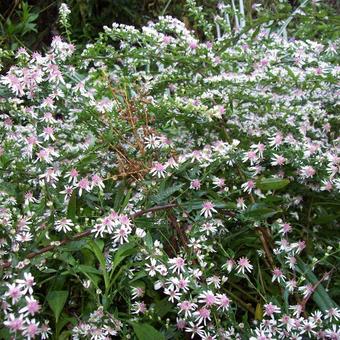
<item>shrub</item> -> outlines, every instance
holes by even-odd
[[[2,77],[0,170],[1,206],[2,315],[4,322],[2,337],[27,338],[88,339],[128,338],[177,339],[185,335],[207,339],[267,339],[338,338],[338,290],[334,282],[339,249],[336,238],[339,200],[338,90],[339,68],[336,63],[338,41],[331,41],[325,45],[314,41],[289,40],[263,27],[235,32],[218,17],[218,39],[213,38],[216,28],[205,19],[204,13],[192,3],[190,9],[209,40],[201,41],[176,18],[162,17],[139,30],[129,26],[115,24],[78,54],[73,45],[56,36],[45,55],[18,50],[16,64]],[[67,11],[64,7],[63,25],[67,28]],[[221,19],[226,8],[219,6]]]

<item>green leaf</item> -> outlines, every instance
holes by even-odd
[[[72,331],[63,331],[59,336],[59,340],[66,340],[70,339],[72,335]]]
[[[120,207],[120,211],[123,211],[124,209],[128,204],[132,194],[132,189],[130,189],[127,193]]]
[[[75,266],[77,263],[76,259],[68,252],[62,252],[58,255],[58,259],[65,262],[66,263],[70,265]]]
[[[314,225],[319,224],[328,224],[335,221],[336,223],[336,219],[339,218],[339,215],[331,214],[327,215],[324,215],[317,218],[313,221],[313,223]]]
[[[263,307],[261,303],[257,303],[255,313],[255,320],[262,320],[263,318]]]
[[[1,183],[0,184],[0,190],[3,191],[4,191],[9,195],[15,196],[18,191],[18,186],[12,183],[7,182],[3,182]]]
[[[145,239],[145,243],[148,248],[152,249],[154,245],[153,239],[151,233],[149,232],[147,232]]]
[[[83,264],[79,265],[76,268],[77,271],[83,273],[90,273],[100,275],[102,274],[101,271],[93,267],[86,265],[81,265]]]
[[[85,245],[87,241],[85,239],[81,239],[83,240],[72,241],[67,244],[62,246],[63,251],[70,251],[70,252],[82,250]]]
[[[141,272],[137,272],[134,277],[130,282],[132,285],[133,287],[133,284],[132,283],[136,281],[141,279],[142,278],[146,277],[147,275],[145,271],[139,271]]]
[[[96,257],[99,262],[102,273],[104,279],[106,294],[109,288],[109,278],[108,273],[106,269],[106,263],[105,258],[102,252],[101,247],[101,243],[97,241],[100,241],[101,240],[93,241],[95,240],[90,240],[88,243],[89,249],[94,253]]]
[[[0,338],[3,339],[10,339],[11,337],[10,333],[8,328],[1,328],[0,331]]]
[[[244,216],[251,218],[258,219],[265,219],[270,217],[273,216],[279,212],[281,211],[279,210],[274,210],[263,204],[257,203],[250,205],[249,209],[244,212]]]
[[[59,316],[63,309],[65,304],[68,297],[68,291],[50,291],[47,296],[47,301],[50,307],[53,312],[55,317],[56,323],[58,323]]]
[[[156,203],[160,203],[163,202],[169,197],[176,192],[182,188],[183,184],[178,184],[180,185],[176,185],[172,186],[160,191],[159,193],[151,197],[151,200]]]
[[[165,340],[165,339],[164,335],[156,330],[155,328],[148,324],[145,324],[131,323],[132,326],[136,335],[139,340]]]
[[[168,302],[167,298],[160,300],[155,303],[155,305],[154,310],[157,315],[162,318],[163,317],[169,312],[172,310],[173,306],[170,302]]]
[[[75,222],[76,214],[77,203],[76,205],[77,200],[76,191],[73,191],[73,192],[69,201],[69,203],[67,209],[67,217],[73,221],[74,222]]]
[[[124,184],[124,182],[122,182],[118,187],[117,191],[116,192],[113,205],[113,209],[116,211],[122,211],[123,208],[124,210],[123,204],[122,204],[124,199],[126,187]],[[127,196],[129,196],[128,194]]]
[[[257,181],[256,182],[257,189],[258,188],[262,190],[277,190],[283,188],[289,184],[291,182],[287,179],[271,178],[263,178]]]
[[[61,330],[65,327],[65,325],[69,324],[76,325],[77,321],[78,320],[74,317],[65,317],[65,315],[62,315],[62,316],[58,322],[56,326],[56,334],[59,334],[60,334]],[[59,335],[58,338],[58,340],[62,337]],[[65,333],[64,331],[63,333]]]
[[[110,287],[113,285],[117,276],[113,277],[113,273],[114,275],[116,269],[121,263],[125,258],[135,253],[136,253],[135,243],[126,243],[119,248],[115,255],[113,260],[112,265],[110,276]]]

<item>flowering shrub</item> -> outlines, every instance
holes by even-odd
[[[1,337],[7,339],[55,339],[168,338],[237,339],[339,339],[338,287],[335,283],[339,247],[336,239],[340,182],[338,102],[340,68],[336,64],[338,40],[325,45],[313,41],[287,40],[281,35],[262,28],[235,32],[217,18],[218,29],[205,20],[203,12],[190,1],[192,13],[204,29],[208,40],[201,41],[177,19],[165,17],[140,29],[115,24],[80,53],[62,38],[56,36],[45,55],[19,50],[14,65],[1,77],[0,218],[2,328]],[[61,20],[67,29],[68,10],[65,6]],[[226,9],[219,5],[220,19]]]

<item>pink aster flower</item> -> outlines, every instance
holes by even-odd
[[[251,166],[252,165],[253,165],[258,162],[258,158],[256,152],[252,150],[250,151],[249,151],[245,153],[243,158],[243,162],[247,162],[249,161]]]
[[[173,278],[172,282],[173,282],[179,291],[182,291],[187,292],[189,289],[189,279],[183,277],[181,273],[179,277],[177,277]]]
[[[227,311],[229,309],[231,300],[224,294],[217,294],[217,305],[218,305],[217,309],[222,309],[222,311]]]
[[[284,224],[280,224],[280,226],[279,233],[284,234],[286,234],[292,232],[292,226],[288,223],[282,223]]]
[[[315,289],[313,285],[314,284],[306,284],[308,285],[304,285],[298,288],[299,291],[301,291],[305,299],[306,298],[310,296],[314,293]]]
[[[119,228],[114,231],[113,241],[116,242],[120,242],[118,243],[123,244],[124,242],[128,242],[128,237],[131,233],[132,230],[131,227],[122,225]]]
[[[79,174],[77,170],[74,168],[72,169],[71,169],[69,173],[64,176],[67,178],[69,178],[68,182],[73,184],[74,186],[77,182],[77,179]]]
[[[273,154],[273,156],[271,160],[271,165],[274,166],[283,166],[286,162],[286,158],[281,155]]]
[[[333,321],[333,318],[336,322],[337,321],[340,319],[340,310],[337,308],[331,308],[325,311],[326,313],[325,318],[331,320],[329,321]]]
[[[74,227],[72,220],[64,218],[62,218],[62,219],[55,222],[55,230],[59,231],[57,232],[63,231],[65,233],[69,232],[67,231],[72,231],[72,227]]]
[[[83,189],[84,190],[88,192],[89,192],[91,188],[89,180],[88,181],[87,177],[82,178],[80,181],[79,181],[77,185],[79,189],[79,196],[83,195],[82,194]]]
[[[185,329],[186,325],[187,324],[185,320],[183,319],[176,318],[176,327],[178,330],[182,330],[183,331]]]
[[[288,264],[289,268],[294,270],[296,266],[297,262],[297,261],[296,257],[292,256],[288,256],[286,259],[285,263]]]
[[[165,164],[166,168],[167,167],[178,169],[179,165],[177,161],[172,157],[170,158],[169,158],[167,162]]]
[[[226,267],[227,271],[230,273],[234,267],[235,265],[236,264],[234,259],[228,259],[224,265],[222,266],[225,267]]]
[[[151,169],[150,172],[153,176],[157,176],[159,178],[165,178],[167,172],[166,171],[166,165],[164,165],[158,162],[156,162]]]
[[[24,321],[22,317],[23,316],[17,317],[13,314],[9,314],[8,319],[4,321],[4,325],[8,327],[11,332],[17,332],[22,330],[24,326]]]
[[[259,144],[255,144],[251,145],[251,148],[255,150],[255,152],[260,156],[258,157],[263,158],[263,152],[264,152],[266,148],[264,144],[262,143],[257,143]]]
[[[12,304],[13,304],[17,303],[23,294],[24,294],[22,290],[21,289],[22,287],[14,283],[12,284],[7,284],[8,288],[4,295],[12,300]]]
[[[49,163],[52,161],[51,154],[48,149],[42,148],[37,154],[36,152],[37,160],[38,160],[42,162],[43,161]]]
[[[284,282],[286,277],[284,275],[280,268],[274,268],[272,272],[272,281],[273,283],[276,279],[279,282]]]
[[[331,180],[322,180],[322,187],[321,185],[320,190],[325,191],[332,191],[333,189],[333,184]]]
[[[109,217],[104,217],[101,221],[100,223],[96,224],[92,230],[95,234],[95,237],[98,237],[99,234],[102,238],[104,233],[112,234],[113,232],[114,224],[113,220]]]
[[[35,199],[32,192],[30,191],[28,192],[26,192],[25,195],[25,205],[29,205],[31,203],[36,203],[37,201],[37,199]]]
[[[203,307],[201,308],[192,314],[197,318],[195,320],[199,326],[202,322],[205,326],[208,320],[209,321],[211,320],[210,315],[210,310],[205,307]]]
[[[187,300],[185,300],[183,301],[178,303],[177,306],[180,310],[179,313],[184,313],[185,318],[190,317],[191,317],[192,313],[197,307],[198,306],[194,303]]]
[[[146,313],[147,309],[146,305],[143,300],[142,302],[135,302],[132,306],[132,307],[134,311],[131,313],[136,314],[142,314]]]
[[[201,184],[200,180],[196,179],[195,179],[191,181],[190,185],[190,189],[199,190],[201,186]]]
[[[291,248],[293,249],[293,253],[299,254],[306,248],[306,244],[305,241],[301,240],[297,242],[291,244]]]
[[[41,339],[44,340],[49,338],[49,334],[51,334],[51,329],[48,324],[48,321],[45,321],[43,325],[42,323],[41,330]]]
[[[132,299],[136,299],[144,296],[145,290],[141,287],[133,287],[132,290]]]
[[[195,323],[191,322],[189,322],[189,324],[185,329],[186,332],[192,333],[191,338],[192,339],[197,335],[201,337],[204,336],[204,330],[203,326],[197,325]]]
[[[290,280],[285,283],[285,284],[289,292],[293,292],[296,289],[297,285],[297,281],[293,279]]]
[[[241,187],[242,189],[243,187],[243,191],[246,192],[251,193],[252,191],[255,187],[255,182],[252,180],[248,180],[248,181],[242,184]]]
[[[166,45],[170,44],[173,38],[171,36],[165,35],[163,37],[163,43]]]
[[[26,294],[28,291],[32,296],[33,292],[33,287],[35,284],[35,280],[32,274],[28,272],[25,272],[24,274],[24,278],[22,279],[17,279],[16,282],[19,286],[21,288],[23,288],[23,294]]]
[[[281,311],[279,307],[275,305],[270,302],[269,304],[265,304],[264,307],[264,315],[271,317],[275,314],[280,313]]]
[[[243,210],[245,210],[247,207],[245,203],[245,201],[243,197],[239,197],[238,199],[237,197],[237,208]]]
[[[92,177],[91,189],[92,188],[97,187],[101,190],[102,190],[106,187],[105,186],[102,179],[99,175],[95,174]]]
[[[277,133],[277,134],[269,139],[269,145],[275,149],[276,149],[281,145],[283,144],[283,139],[284,141],[283,135],[281,133]]]
[[[20,309],[19,312],[21,314],[28,314],[32,316],[36,314],[41,308],[41,307],[38,301],[33,298],[34,297],[25,296],[26,302],[26,306]]]
[[[192,40],[192,41],[189,42],[189,48],[193,50],[195,50],[198,46],[197,42]]]
[[[154,277],[156,275],[157,271],[157,263],[155,259],[151,258],[150,260],[150,264],[145,264],[146,268],[145,269],[148,273],[150,277]]]
[[[216,304],[217,301],[215,296],[213,292],[209,290],[204,292],[199,295],[198,294],[198,299],[199,303],[205,304],[207,307],[211,307],[212,305]]]
[[[214,204],[212,202],[208,201],[204,202],[202,207],[200,215],[204,215],[205,218],[211,218],[212,216],[212,212],[217,212],[214,208]]]
[[[52,127],[48,126],[43,129],[43,133],[39,136],[43,137],[44,141],[48,141],[50,138],[53,142],[55,140],[54,133],[54,129]]]
[[[24,328],[23,335],[24,335],[28,338],[26,339],[34,339],[40,332],[39,326],[39,322],[36,322],[35,319],[30,319],[32,320],[26,319],[25,322],[26,320],[25,330]]]
[[[303,178],[311,178],[315,175],[316,171],[312,166],[305,166],[300,169],[300,173]]]
[[[185,271],[185,260],[181,257],[175,257],[177,258],[172,258],[168,260],[168,262],[170,265],[170,267],[169,267],[172,271],[173,272],[177,272],[178,274]]]
[[[180,298],[182,294],[175,289],[166,289],[168,288],[164,289],[164,294],[169,295],[168,300],[173,303],[176,301],[174,300],[180,300]]]
[[[240,273],[244,274],[245,270],[249,272],[253,269],[253,267],[250,263],[249,259],[246,257],[242,257],[238,260],[237,264],[238,262],[237,268],[237,272]]]
[[[220,188],[220,189],[224,188],[226,184],[225,183],[225,179],[221,178],[216,177],[215,176],[213,180],[214,188]]]

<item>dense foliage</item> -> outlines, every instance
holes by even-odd
[[[191,0],[187,4],[195,32],[173,17],[165,16],[138,29],[121,23],[106,27],[97,40],[79,51],[70,43],[71,29],[68,6],[62,4],[59,18],[66,37],[55,36],[48,51],[41,53],[18,49],[14,65],[0,79],[0,173],[1,320],[1,339],[112,339],[178,339],[182,337],[204,339],[340,339],[340,312],[336,303],[340,294],[337,267],[339,256],[338,231],[340,178],[339,131],[339,42],[331,35],[321,41],[308,40],[310,28],[303,30],[290,16],[281,24],[262,25],[249,23],[241,6],[236,14],[230,5],[218,4],[214,22]],[[312,21],[314,17],[309,15],[318,5],[315,0],[310,6],[306,1],[297,10]],[[289,26],[291,21],[297,35],[291,40]]]
[[[99,32],[103,32],[103,25],[110,25],[115,22],[142,27],[150,20],[154,20],[160,15],[171,15],[183,21],[194,29],[196,28],[187,11],[186,0],[67,0],[66,4],[73,9],[70,15],[71,33],[72,41],[77,45],[81,46],[91,40],[98,37]],[[0,56],[1,49],[9,49],[13,51],[20,47],[24,47],[29,50],[42,50],[49,46],[54,35],[59,34],[58,17],[58,9],[62,0],[1,0],[0,5]],[[308,6],[303,12],[298,11],[294,16],[294,20],[288,28],[293,35],[298,37],[323,39],[339,37],[340,27],[339,15],[340,11],[340,2],[336,0],[327,0],[317,1],[313,0],[317,5]],[[283,1],[279,0],[244,0],[244,8],[248,25],[257,25],[261,23],[274,24],[288,17],[299,7],[300,1],[296,0]],[[204,5],[205,12],[212,20],[215,16],[216,0],[196,0],[197,5]],[[239,0],[234,0],[234,5],[227,9],[230,15],[237,13]],[[198,35],[204,33],[195,31]],[[231,0],[225,2],[231,4]],[[10,64],[10,58],[6,61]]]

